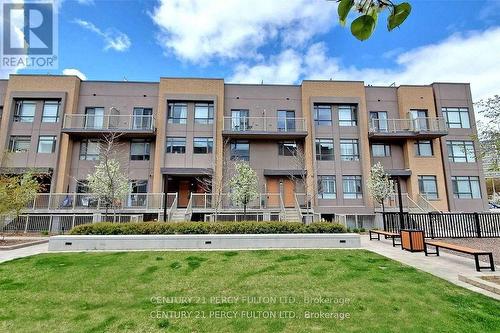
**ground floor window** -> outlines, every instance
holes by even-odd
[[[343,176],[343,190],[344,198],[347,199],[357,199],[362,198],[362,189],[361,176]]]
[[[419,191],[421,195],[428,199],[438,199],[438,193],[436,176],[418,176]]]
[[[454,196],[455,198],[466,199],[474,199],[481,198],[481,193],[480,188],[479,177],[473,176],[453,176],[452,179],[452,184]]]
[[[319,176],[318,177],[318,197],[322,199],[335,199],[336,197],[336,181],[335,176],[323,175]]]

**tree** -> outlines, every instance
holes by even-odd
[[[385,212],[384,201],[391,196],[394,192],[394,182],[390,179],[388,174],[385,171],[381,163],[377,162],[371,169],[370,172],[370,176],[367,183],[367,187],[373,198],[376,202],[380,203],[382,207],[382,211]]]
[[[389,15],[387,19],[387,29],[390,31],[401,25],[409,15],[411,11],[411,6],[408,2],[404,2],[397,4],[390,0],[337,0],[338,4],[339,23],[343,26],[345,25],[349,13],[354,12],[362,14],[352,21],[351,26],[351,33],[358,39],[362,41],[368,39],[375,29],[378,19],[380,13],[389,10]]]
[[[493,97],[481,100],[475,104],[479,109],[479,114],[483,115],[486,121],[478,121],[478,134],[477,138],[480,143],[480,155],[487,163],[487,171],[495,173],[500,172],[500,95],[496,95]]]
[[[296,150],[289,150],[293,157],[293,168],[296,170],[301,170],[301,172],[297,175],[290,174],[289,177],[295,185],[300,185],[304,189],[305,195],[305,199],[306,209],[307,215],[309,215],[311,206],[311,201],[314,201],[314,194],[315,192],[314,183],[308,182],[307,177],[310,176],[313,180],[316,174],[315,169],[311,170],[309,175],[305,167],[306,163],[306,159],[305,152],[303,146],[296,143]],[[286,145],[284,149],[288,149]]]
[[[237,205],[242,205],[244,209],[244,219],[246,219],[246,215],[247,205],[253,200],[257,198],[259,194],[258,189],[258,180],[256,172],[252,169],[248,163],[242,162],[236,162],[235,165],[235,172],[234,176],[230,179],[231,197]]]
[[[107,219],[109,207],[113,210],[113,220],[116,220],[116,208],[118,203],[125,197],[129,190],[128,176],[122,170],[120,161],[118,159],[119,144],[117,142],[119,135],[112,133],[102,138],[99,150],[99,163],[96,165],[94,173],[87,176],[87,184],[92,196],[98,199],[105,204],[106,208],[105,218]]]

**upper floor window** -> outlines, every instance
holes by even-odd
[[[318,126],[332,126],[332,109],[331,105],[326,105],[316,104],[318,105],[314,105],[314,117],[315,125]]]
[[[150,108],[139,108],[135,107],[133,111],[133,129],[147,130],[151,130],[152,128],[152,109]]]
[[[56,136],[41,136],[39,137],[38,146],[38,153],[53,153],[55,152],[56,140]]]
[[[428,116],[427,118],[428,113],[427,110],[426,110],[413,109],[409,111],[410,119],[412,119],[413,125],[413,129],[418,131],[425,130],[429,129]]]
[[[357,116],[356,107],[354,106],[348,106],[340,105],[338,109],[339,119],[339,126],[357,126]]]
[[[450,107],[443,107],[442,112],[445,118],[446,122],[448,128],[470,128],[470,123],[469,112],[468,108]]]
[[[317,139],[315,140],[316,156],[316,160],[334,160],[334,146],[333,139]]]
[[[278,117],[277,122],[277,130],[280,131],[295,131],[296,124],[295,123],[295,111],[285,110],[278,110],[277,113]]]
[[[199,137],[195,137],[193,140],[193,153],[196,154],[209,154],[213,152],[213,138]]]
[[[335,176],[329,175],[320,175],[322,176],[318,176],[318,197],[322,199],[335,199],[336,197],[336,180]]]
[[[168,112],[168,123],[175,124],[186,124],[187,118],[187,103],[169,103]]]
[[[475,176],[452,176],[452,184],[454,196],[455,198],[464,199],[474,199],[481,198],[481,193],[480,188],[479,177]]]
[[[359,150],[358,139],[341,139],[340,142],[340,146],[341,160],[348,161],[360,160],[359,159]]]
[[[433,156],[433,150],[432,141],[428,140],[417,140],[414,145],[415,145],[415,152],[416,156],[420,156],[425,157]]]
[[[145,140],[137,139],[135,139],[131,141],[130,157],[131,160],[150,160],[150,142]]]
[[[98,129],[100,129],[104,127],[104,108],[102,107],[87,107],[85,110],[85,128]]]
[[[232,109],[231,112],[231,129],[234,131],[245,131],[251,129],[251,127],[249,124],[249,110],[245,109]]]
[[[186,150],[186,138],[184,137],[167,137],[166,146],[166,153],[171,153],[184,154]]]
[[[31,142],[31,137],[29,136],[11,136],[10,138],[9,147],[9,151],[12,152],[18,153],[19,152],[27,152],[30,150]]]
[[[450,161],[455,162],[475,162],[476,160],[474,147],[474,143],[471,141],[457,141],[451,140],[447,142],[448,156]]]
[[[278,142],[278,151],[280,156],[296,156],[297,154],[297,145],[295,141],[282,141]]]
[[[59,108],[60,102],[58,101],[44,101],[42,117],[42,122],[49,123],[55,123],[59,121]]]
[[[249,154],[250,156],[249,147],[249,142],[246,140],[236,140],[232,142],[231,143],[230,150],[231,156],[231,160],[238,160],[249,161]]]
[[[375,157],[387,157],[391,155],[391,151],[390,146],[389,144],[375,143],[371,145],[372,151],[372,156]]]
[[[438,199],[438,193],[436,176],[418,176],[418,180],[419,190],[420,194],[426,198],[427,199]]]
[[[379,132],[387,132],[388,130],[388,113],[385,111],[371,111],[370,114],[370,125],[369,123],[370,128],[375,130]]]
[[[195,106],[195,123],[200,124],[213,124],[214,116],[214,107],[213,103],[196,103]]]
[[[89,139],[86,139],[81,141],[80,146],[80,150],[79,159],[82,160],[99,160],[100,144],[98,140]]]
[[[16,109],[14,115],[14,121],[17,122],[32,122],[34,121],[36,106],[36,102],[34,101],[18,101],[16,104]]]
[[[347,199],[357,199],[362,198],[362,187],[361,176],[343,176],[343,190],[344,198]]]

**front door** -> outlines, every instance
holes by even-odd
[[[280,203],[280,198],[279,193],[283,201],[284,206],[288,208],[295,206],[295,200],[294,196],[295,190],[295,185],[292,179],[287,178],[271,177],[267,177],[266,181],[267,187],[268,196],[267,200],[268,204],[268,207],[273,208],[279,207]]]
[[[283,200],[284,206],[287,208],[291,208],[295,206],[295,200],[294,196],[295,190],[295,185],[292,179],[286,178],[280,180],[281,188],[281,193]]]
[[[187,207],[188,203],[189,203],[190,193],[190,180],[179,180],[178,202],[178,207]]]

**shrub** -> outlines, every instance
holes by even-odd
[[[72,229],[70,234],[75,235],[134,235],[157,234],[262,234],[285,233],[343,233],[347,231],[343,225],[336,223],[316,222],[308,225],[292,222],[264,222],[246,221],[244,222],[183,222],[179,223],[159,222],[125,223],[114,223],[106,222],[80,225]]]

